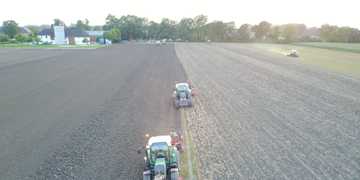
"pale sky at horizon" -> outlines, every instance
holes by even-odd
[[[34,0],[28,1],[4,0],[0,5],[0,22],[11,19],[17,21],[21,26],[32,24],[38,25],[45,24],[51,24],[55,18],[59,18],[69,25],[79,19],[89,19],[91,25],[104,25],[107,14],[112,14],[118,17],[129,14],[145,17],[158,22],[164,17],[178,21],[184,17],[193,17],[200,14],[208,15],[209,21],[220,20],[227,22],[234,21],[237,27],[244,23],[256,24],[263,20],[265,20],[273,24],[298,23],[303,23],[309,26],[320,26],[325,23],[342,26],[348,26],[360,28],[360,0],[336,0],[332,1],[320,0],[300,0],[296,1],[290,0],[274,0],[270,1],[262,0],[252,0],[248,1],[234,0],[179,0],[175,1],[167,0],[103,0],[99,1],[73,0],[52,1],[48,0]]]

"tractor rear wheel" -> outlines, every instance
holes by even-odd
[[[177,109],[181,108],[180,107],[179,103],[175,102],[175,108]]]

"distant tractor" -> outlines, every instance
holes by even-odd
[[[287,56],[292,57],[299,57],[299,52],[298,54],[297,50],[293,49],[291,50],[290,51],[290,52],[286,54]]]
[[[172,139],[173,135],[165,135],[163,136],[158,136],[150,137],[146,146],[145,154],[147,155],[144,158],[146,166],[143,175],[143,180],[175,180],[179,179],[179,170],[180,154],[175,144],[177,144],[180,142],[174,142],[178,139]]]
[[[193,92],[190,84],[188,83],[182,82],[184,83],[177,83],[175,86],[174,93],[173,91],[174,104],[177,109],[181,107],[191,107],[193,106],[192,97],[194,96],[194,92]]]

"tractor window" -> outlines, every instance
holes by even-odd
[[[161,150],[163,151],[167,151],[168,147],[167,143],[166,142],[162,142],[160,143],[153,143],[151,146],[151,151],[157,151]]]
[[[180,91],[184,91],[188,90],[188,86],[184,85],[179,85],[178,87],[177,85],[177,90]]]
[[[156,158],[161,157],[168,157],[168,146],[166,142],[162,142],[160,143],[153,143],[150,148],[151,157],[151,161],[155,161]]]

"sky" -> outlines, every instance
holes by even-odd
[[[75,23],[78,19],[88,19],[91,25],[104,25],[107,14],[112,14],[118,17],[129,14],[144,17],[158,22],[164,17],[178,21],[184,17],[193,17],[200,14],[208,15],[209,21],[220,20],[227,22],[234,21],[237,27],[244,23],[257,24],[261,21],[265,20],[273,24],[298,23],[303,23],[309,26],[315,26],[319,27],[323,24],[330,24],[342,26],[348,26],[360,28],[360,0],[257,0],[153,0],[99,0],[95,1],[87,0],[3,0],[0,4],[0,21],[12,19],[22,25],[32,25],[51,24],[55,18],[59,18],[67,24]]]

